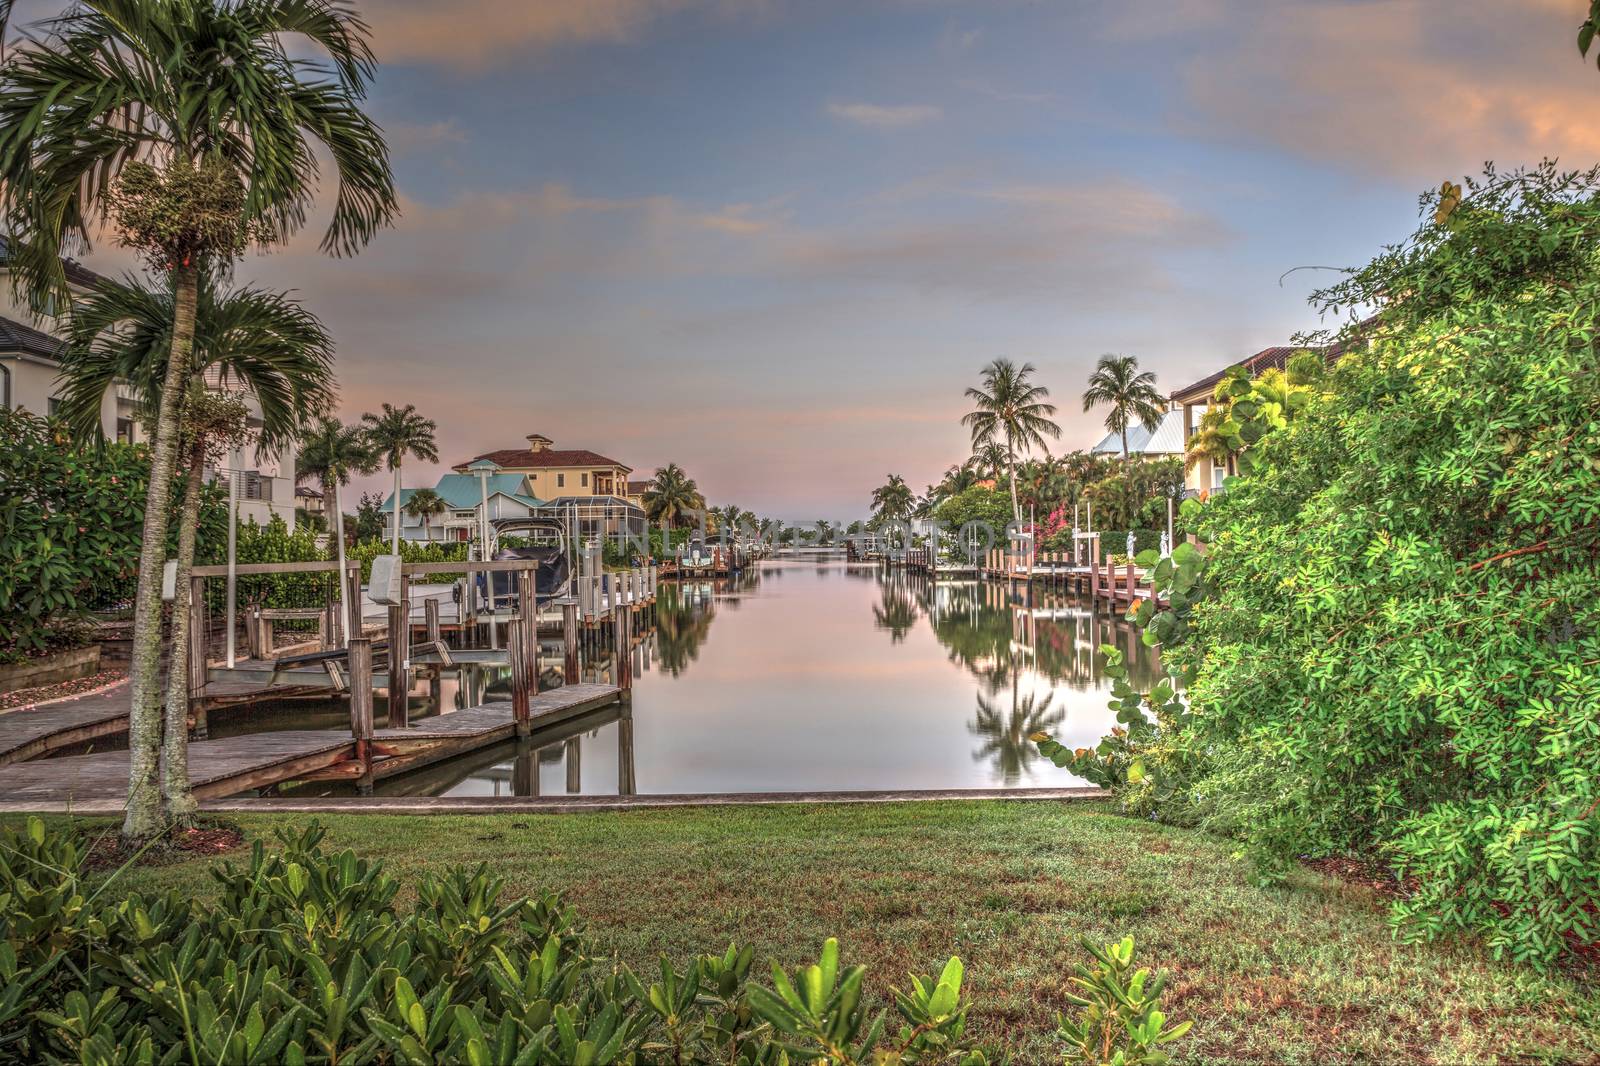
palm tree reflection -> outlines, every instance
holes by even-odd
[[[974,762],[992,761],[994,771],[1006,785],[1016,784],[1025,773],[1031,776],[1033,763],[1040,756],[1029,736],[1040,731],[1054,732],[1065,717],[1065,709],[1053,708],[1055,693],[1048,693],[1041,701],[1037,693],[1019,695],[1019,670],[1012,669],[1008,708],[998,698],[1003,690],[1001,686],[992,687],[987,695],[981,692],[977,696],[977,709],[974,721],[967,726],[973,735],[982,739],[982,743],[973,753]]]

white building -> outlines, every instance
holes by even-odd
[[[37,314],[11,287],[4,240],[0,238],[0,405],[48,416],[56,413],[59,390],[60,355],[66,322],[55,314]],[[294,453],[258,457],[248,448],[234,464],[206,471],[208,480],[215,481],[234,473],[238,479],[241,521],[252,519],[263,525],[276,513],[293,529],[295,513]],[[108,391],[101,404],[102,429],[108,439],[132,444],[147,439],[128,385],[118,384]],[[101,277],[72,259],[64,261],[67,283],[75,296],[86,295]],[[245,398],[254,426],[260,426],[260,410],[251,396]]]

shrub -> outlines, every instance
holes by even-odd
[[[1079,1011],[1078,1019],[1059,1018],[1059,1035],[1067,1044],[1066,1063],[1120,1066],[1162,1066],[1169,1061],[1161,1046],[1177,1041],[1193,1026],[1190,1020],[1170,1027],[1158,1004],[1167,976],[1163,973],[1152,978],[1147,968],[1133,969],[1134,941],[1131,936],[1101,948],[1086,940],[1081,944],[1098,962],[1095,967],[1078,966],[1066,997]]]
[[[1600,931],[1600,523],[1600,364],[1594,340],[1600,295],[1600,171],[1560,175],[1550,163],[1530,172],[1486,176],[1462,203],[1322,296],[1329,308],[1379,304],[1383,310],[1295,420],[1257,440],[1249,476],[1230,480],[1227,493],[1189,509],[1209,550],[1201,573],[1192,564],[1157,576],[1175,592],[1171,611],[1137,613],[1179,683],[1148,703],[1169,706],[1186,685],[1188,714],[1144,733],[1129,758],[1144,770],[1129,794],[1164,783],[1161,817],[1204,823],[1242,837],[1263,876],[1278,876],[1304,854],[1379,853],[1419,887],[1393,907],[1404,936],[1417,939],[1465,929],[1483,933],[1496,954],[1544,964]]]
[[[132,599],[141,541],[148,456],[146,448],[112,443],[75,448],[59,426],[20,410],[0,409],[0,537],[0,662],[81,642],[84,631],[79,623],[89,610],[117,606]],[[207,488],[199,535],[203,543],[215,543],[224,536],[226,518],[217,491]],[[175,507],[171,535],[175,549],[177,511]]]
[[[816,963],[791,974],[774,965],[769,988],[750,979],[753,951],[736,947],[677,966],[662,960],[659,980],[648,981],[594,951],[572,910],[556,897],[504,899],[502,882],[481,865],[422,877],[410,913],[395,908],[399,882],[353,852],[323,853],[320,827],[279,835],[281,851],[254,844],[248,863],[215,869],[216,901],[209,908],[177,893],[112,902],[80,881],[82,850],[71,833],[49,833],[37,818],[0,831],[0,1047],[7,1058],[85,1061],[330,1062],[608,1063],[630,1061],[777,1063],[785,1058],[841,1064],[875,1062],[980,1064],[989,1060],[964,1034],[968,1012],[960,960],[892,995],[897,1019],[866,1009],[864,968],[842,966],[838,944],[829,939]]]

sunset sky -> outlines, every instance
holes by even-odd
[[[364,5],[383,66],[369,105],[389,135],[405,215],[352,261],[319,258],[313,232],[286,250],[242,264],[240,278],[297,292],[335,331],[345,415],[407,401],[438,422],[442,458],[451,463],[542,431],[562,447],[589,447],[647,472],[671,459],[693,474],[709,499],[791,519],[863,517],[871,489],[895,471],[919,490],[968,453],[962,392],[994,356],[1031,361],[1061,406],[1062,451],[1090,446],[1103,432],[1077,399],[1094,360],[1105,351],[1135,355],[1167,391],[1319,323],[1305,297],[1336,275],[1291,267],[1356,265],[1414,228],[1420,191],[1494,161],[1504,167],[1555,154],[1574,166],[1600,162],[1600,73],[1576,54],[1580,0],[1258,0],[1079,0],[1031,3],[882,0],[382,0]],[[415,467],[407,483],[431,485],[435,471]],[[59,7],[33,0],[17,18]]]

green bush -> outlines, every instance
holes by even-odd
[[[1595,342],[1600,291],[1600,171],[1564,176],[1548,164],[1533,172],[1487,176],[1443,223],[1433,221],[1322,298],[1331,307],[1380,305],[1383,310],[1295,419],[1254,443],[1250,471],[1204,505],[1188,506],[1209,554],[1156,576],[1174,593],[1170,612],[1144,605],[1139,617],[1178,683],[1146,698],[1168,715],[1135,740],[1124,794],[1169,819],[1201,823],[1240,836],[1264,877],[1280,876],[1301,856],[1351,852],[1384,857],[1418,888],[1393,906],[1403,935],[1414,939],[1463,930],[1481,933],[1498,955],[1547,964],[1570,947],[1600,941],[1600,503],[1600,363]]]
[[[414,542],[401,540],[401,557],[404,562],[415,563],[458,562],[466,560],[469,546],[468,542]],[[391,542],[385,539],[359,542],[347,551],[347,559],[361,564],[362,581],[370,580],[372,560],[378,556],[390,554]],[[428,575],[425,580],[431,583],[448,582],[458,579],[459,574]],[[512,538],[502,538],[501,546],[514,546]]]
[[[1101,948],[1086,940],[1081,944],[1096,959],[1096,967],[1078,966],[1066,997],[1079,1011],[1078,1019],[1059,1018],[1059,1034],[1067,1044],[1066,1063],[1090,1066],[1164,1066],[1169,1060],[1162,1047],[1183,1037],[1193,1024],[1190,1020],[1168,1027],[1166,1015],[1158,1008],[1166,977],[1164,973],[1152,977],[1147,968],[1133,969],[1134,941],[1131,936]]]
[[[22,411],[0,407],[0,537],[0,661],[8,661],[81,642],[85,631],[81,621],[89,611],[124,606],[131,602],[140,550],[149,459],[146,448],[119,444],[74,447],[61,427]],[[216,490],[208,488],[201,514],[200,542],[213,545],[225,536],[226,517]],[[174,506],[170,548],[175,549],[177,510]]]
[[[988,1057],[964,1035],[968,1011],[959,959],[893,993],[894,1015],[866,1009],[864,968],[842,966],[837,942],[828,940],[817,963],[790,974],[774,965],[769,988],[750,979],[754,952],[744,947],[660,967],[659,979],[645,978],[595,952],[572,910],[556,897],[504,899],[502,880],[479,868],[454,867],[416,883],[416,906],[406,913],[394,906],[400,883],[354,853],[324,854],[316,825],[296,836],[279,831],[280,851],[254,844],[248,863],[217,868],[215,905],[204,906],[178,893],[116,901],[81,877],[82,847],[71,832],[49,833],[37,818],[0,831],[0,1054],[9,1059],[109,1063],[164,1062],[292,1063],[445,1062],[539,1064],[661,1062],[777,1064],[786,1061],[982,1064]]]

